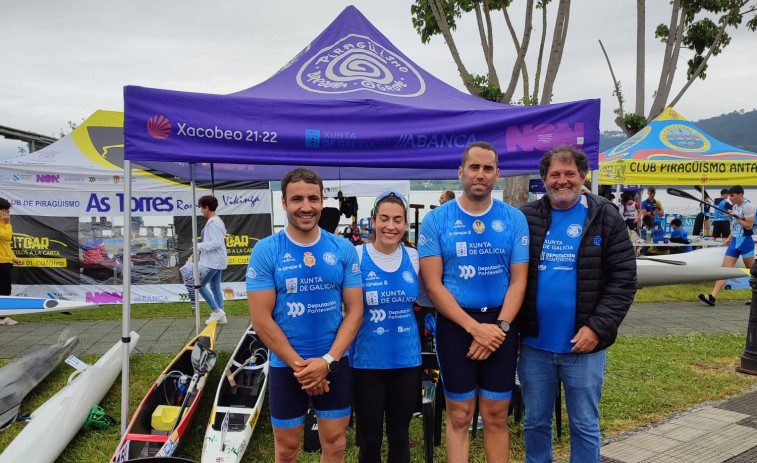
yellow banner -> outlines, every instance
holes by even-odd
[[[599,183],[611,185],[616,184],[669,185],[717,185],[730,186],[734,185],[751,186],[757,185],[757,163],[752,161],[639,161],[619,160],[610,162],[601,162],[599,168]]]
[[[51,267],[60,268],[67,268],[66,258],[22,258],[23,264],[19,267],[36,267],[47,268]]]
[[[247,265],[249,262],[249,255],[244,255],[242,256],[227,256],[227,259],[228,265]]]

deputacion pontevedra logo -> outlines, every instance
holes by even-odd
[[[161,115],[155,115],[148,120],[147,125],[147,130],[149,134],[153,137],[157,139],[164,139],[168,137],[171,132],[171,125],[169,120],[165,116]]]
[[[406,60],[366,36],[350,34],[318,52],[299,69],[296,82],[305,90],[320,93],[347,93],[365,90],[397,97],[413,97],[425,93],[425,82],[417,70]]]

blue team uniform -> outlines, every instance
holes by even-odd
[[[645,210],[652,214],[654,222],[661,222],[662,219],[656,213],[658,209],[662,209],[661,201],[654,199],[656,200],[650,201],[648,198],[642,201],[641,206],[640,206],[642,210]]]
[[[394,272],[387,272],[379,268],[373,261],[365,248],[362,253],[361,270],[364,287],[364,312],[362,325],[350,349],[349,359],[351,367],[365,369],[391,369],[413,367],[421,364],[421,348],[413,305],[418,296],[418,277],[406,249],[401,245],[402,261],[399,268]]]
[[[273,319],[283,331],[294,350],[304,359],[320,357],[328,352],[333,343],[342,320],[342,288],[361,287],[362,283],[357,255],[353,246],[345,239],[321,230],[319,239],[310,245],[303,245],[295,242],[283,231],[263,239],[254,247],[250,257],[246,280],[247,291],[276,290],[276,300],[272,315]],[[287,364],[271,352],[270,356],[271,374],[270,398],[272,421],[276,427],[292,427],[301,424],[307,404],[307,394],[303,392]],[[321,417],[331,418],[338,417],[345,412],[349,415],[350,382],[347,362],[343,360],[339,371],[329,374],[331,392],[313,398],[316,411],[333,409],[334,403],[328,400],[338,396],[347,397],[347,406],[331,413],[320,413]],[[340,380],[345,381],[343,391],[338,385]]]
[[[552,221],[543,245],[538,267],[537,294],[537,311],[540,334],[536,337],[523,337],[523,344],[545,351],[557,353],[570,353],[573,345],[570,341],[575,334],[575,322],[577,279],[576,259],[583,234],[583,228],[588,210],[587,199],[583,196],[574,206],[566,210],[551,209]]]
[[[745,258],[754,257],[755,245],[752,237],[753,233],[753,229],[745,229],[735,218],[732,222],[731,237],[731,241],[726,251],[726,256],[737,257],[741,256]],[[740,218],[749,217],[754,217],[755,213],[755,208],[749,200],[745,199],[740,205],[733,205],[731,211],[732,216]]]
[[[457,201],[447,203],[431,211],[424,219],[418,243],[419,257],[441,256],[443,260],[443,284],[452,294],[459,305],[470,315],[481,323],[493,323],[498,317],[510,280],[510,264],[529,262],[529,233],[525,216],[517,209],[501,201],[494,199],[490,208],[482,214],[472,215],[462,209]],[[469,360],[466,356],[472,337],[440,313],[437,322],[437,350],[445,393],[450,400],[466,400],[474,397],[477,388],[483,397],[502,400],[510,398],[514,381],[515,360],[517,355],[517,330],[511,329],[504,344],[484,361]]]

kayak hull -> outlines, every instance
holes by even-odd
[[[38,298],[7,296],[0,296],[0,317],[65,312],[98,308],[98,304],[57,299]]]
[[[269,365],[267,348],[250,325],[243,335],[233,353],[219,382],[203,445],[201,463],[239,463],[250,441],[262,409],[268,382]]]
[[[24,428],[0,456],[0,463],[16,463],[20,461],[39,463],[53,463],[81,428],[87,419],[93,406],[102,400],[120,373],[121,367],[123,342],[117,341],[98,361],[81,372],[50,399],[32,413],[29,421]],[[139,333],[131,332],[131,341],[128,347],[131,354],[139,339]]]

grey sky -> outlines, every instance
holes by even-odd
[[[425,46],[412,28],[409,0],[323,0],[256,1],[135,0],[116,2],[102,1],[2,0],[0,20],[0,125],[51,135],[68,126],[67,121],[79,122],[98,109],[123,110],[122,91],[124,84],[206,93],[225,94],[248,88],[268,78],[319,34],[348,4],[353,4],[407,56],[428,71],[457,88],[463,88],[455,66],[445,44],[438,36]],[[573,0],[567,43],[554,91],[553,103],[590,98],[602,98],[601,130],[615,130],[613,109],[617,107],[609,72],[597,40],[604,42],[627,99],[626,110],[632,109],[634,97],[635,33],[635,0]],[[752,91],[756,73],[757,35],[741,27],[724,53],[711,59],[707,80],[696,82],[675,109],[692,121],[736,110],[757,108],[757,92]],[[670,18],[668,1],[647,1],[647,109],[657,82],[663,47],[650,36],[656,25]],[[470,72],[486,73],[472,16],[462,23],[454,36]],[[514,55],[501,13],[496,15],[495,46],[500,77],[509,76]],[[680,59],[675,94],[685,79],[685,58]],[[0,156],[10,143],[0,137]],[[523,14],[515,13],[513,17],[520,26]]]

